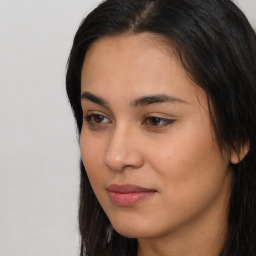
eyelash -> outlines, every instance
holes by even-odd
[[[142,123],[142,125],[147,125],[156,129],[159,129],[167,126],[175,122],[177,120],[173,119],[169,119],[163,118],[156,116],[147,116]],[[99,114],[90,114],[83,117],[83,119],[92,127],[99,128],[108,123],[112,123],[111,122],[108,118],[103,115]],[[110,121],[102,122],[99,119],[100,122],[95,121],[95,118],[98,118],[103,120],[106,119]],[[160,122],[160,125],[156,124],[152,124],[152,120],[154,122]]]
[[[99,121],[99,123],[94,120],[96,119],[92,120],[92,119],[97,117],[101,117],[107,119],[109,119],[104,116],[105,115],[97,114],[90,114],[83,117],[83,118],[89,125],[94,126],[98,126],[103,124],[105,123],[100,123]]]
[[[160,127],[165,127],[171,124],[176,121],[173,119],[168,119],[155,116],[150,116],[146,117],[144,121],[142,122],[143,126],[144,124],[147,125],[151,126],[155,128]],[[156,122],[162,122],[162,124],[158,125],[151,124],[153,123],[151,122],[155,119]]]

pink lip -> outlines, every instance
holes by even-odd
[[[156,192],[156,190],[144,188],[139,186],[130,184],[126,184],[122,185],[113,184],[107,187],[107,188],[109,196],[113,204],[117,205],[118,206],[131,206],[140,201],[152,195]]]

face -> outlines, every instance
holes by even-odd
[[[139,34],[141,35],[107,37],[96,41],[87,52],[82,70],[81,85],[81,102],[84,118],[80,140],[82,159],[92,187],[97,198],[113,226],[118,232],[127,237],[144,238],[155,238],[183,232],[212,224],[226,214],[232,174],[228,167],[230,162],[230,154],[226,152],[221,152],[217,145],[210,120],[207,99],[204,91],[189,79],[175,53],[162,44],[158,43],[151,34]]]

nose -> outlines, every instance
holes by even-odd
[[[137,135],[131,131],[125,131],[125,129],[120,129],[115,131],[114,131],[110,139],[105,153],[104,160],[104,164],[112,170],[117,171],[122,171],[125,169],[130,168],[137,169],[144,165],[144,159],[142,153],[139,149],[138,139],[138,135]]]

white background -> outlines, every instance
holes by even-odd
[[[46,0],[42,1],[26,0],[0,0],[0,129],[0,255],[11,256],[79,256],[79,246],[77,215],[79,179],[79,170],[78,166],[79,152],[74,120],[70,109],[65,91],[65,66],[75,32],[83,17],[100,2],[96,0]],[[241,0],[237,2],[246,13],[252,24],[256,27],[256,0]]]

